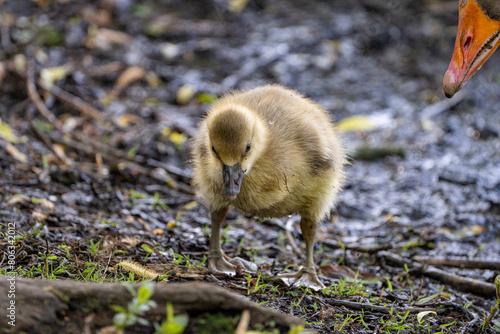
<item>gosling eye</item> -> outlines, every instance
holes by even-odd
[[[251,148],[251,142],[249,142],[246,147],[244,155],[246,156],[249,152]]]
[[[215,146],[212,146],[212,150],[214,154],[217,158],[219,158],[217,153],[214,147]]]

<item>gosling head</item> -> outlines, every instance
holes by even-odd
[[[267,138],[267,129],[259,115],[247,108],[240,105],[226,105],[220,106],[216,105],[208,115],[208,128],[209,138],[208,147],[211,151],[211,160],[213,168],[217,169],[221,174],[225,194],[229,199],[234,200],[240,192],[241,186],[243,181],[244,175],[249,173],[254,165],[261,155],[266,146]]]

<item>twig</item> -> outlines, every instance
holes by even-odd
[[[149,247],[158,257],[162,263],[166,263],[168,262],[164,255],[158,250],[157,250],[155,246],[150,243],[146,241],[140,241],[136,246],[137,250],[138,249],[143,245],[145,245]]]
[[[35,63],[33,59],[28,62],[27,77],[27,89],[28,95],[38,110],[46,120],[52,124],[56,129],[65,134],[68,134],[64,129],[63,125],[55,116],[45,105],[41,99],[38,93],[34,82],[35,78]]]
[[[33,121],[31,120],[29,121],[30,127],[35,133],[43,142],[48,148],[52,147],[52,144],[49,138],[41,131],[35,126]]]
[[[227,90],[233,88],[240,82],[252,74],[258,71],[258,69],[265,67],[271,64],[279,59],[285,55],[289,53],[289,47],[283,44],[273,49],[272,53],[265,53],[258,58],[257,59],[253,59],[245,63],[245,64],[240,70],[224,79],[221,84],[222,90]]]
[[[176,176],[182,179],[186,182],[190,181],[192,177],[191,174],[182,169],[150,158],[146,162],[149,166],[154,167],[161,168],[165,169],[168,173]]]
[[[321,241],[323,245],[327,246],[331,248],[338,249],[343,248],[347,250],[354,251],[362,253],[374,254],[378,252],[393,249],[401,248],[408,243],[401,243],[397,244],[393,243],[379,245],[371,247],[366,247],[354,245],[345,244],[342,246],[339,242],[328,240],[324,240],[326,241]]]
[[[448,110],[461,102],[469,96],[469,92],[465,90],[461,90],[461,91],[457,93],[453,99],[442,100],[434,104],[428,106],[423,109],[420,113],[420,120],[422,121],[436,116]]]
[[[98,110],[82,99],[76,96],[71,94],[56,86],[48,87],[43,82],[39,82],[40,87],[50,93],[63,102],[67,104],[71,107],[81,112],[82,114],[92,118],[100,120],[104,120],[104,119],[100,111]]]
[[[300,306],[300,305],[302,301],[305,297],[308,291],[308,286],[304,291],[304,292],[297,303],[296,306]]]
[[[421,304],[420,307],[429,307],[441,309],[443,307],[447,307],[445,308],[451,309],[462,314],[466,317],[466,321],[474,318],[474,314],[467,308],[455,302],[433,302],[431,303]]]
[[[250,318],[250,314],[249,310],[245,309],[242,313],[241,319],[235,331],[235,334],[243,334],[247,333],[247,331],[249,324]]]
[[[477,280],[460,276],[459,275],[451,274],[431,266],[423,265],[417,262],[399,256],[385,251],[378,254],[384,259],[395,264],[400,267],[404,267],[405,264],[409,266],[413,274],[429,277],[450,285],[459,290],[487,297],[494,297],[496,292],[495,285]]]
[[[330,305],[337,306],[343,306],[355,310],[359,310],[376,312],[380,313],[389,314],[396,312],[400,314],[406,314],[407,312],[414,313],[418,313],[424,311],[433,311],[439,314],[443,313],[447,310],[443,309],[439,309],[418,307],[386,307],[354,302],[338,300],[331,298],[325,299]]]
[[[492,260],[479,260],[475,259],[455,258],[457,257],[450,258],[436,257],[418,256],[411,258],[418,262],[431,265],[442,266],[455,267],[462,268],[479,269],[500,270],[500,262]]]
[[[94,149],[89,145],[87,145],[84,143],[77,141],[76,141],[69,136],[61,136],[56,133],[52,132],[47,132],[46,137],[50,139],[52,141],[58,143],[63,144],[73,149],[79,153],[82,154],[86,154],[92,157],[94,157],[95,153]]]

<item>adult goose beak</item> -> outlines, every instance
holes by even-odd
[[[443,88],[446,96],[449,98],[453,97],[496,50],[500,44],[500,13],[492,13],[500,8],[499,4],[491,4],[491,0],[460,0],[459,11],[459,22],[453,55],[448,69],[443,80]]]

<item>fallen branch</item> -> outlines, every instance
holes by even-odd
[[[168,173],[176,176],[180,178],[185,182],[189,184],[190,180],[191,180],[192,176],[191,174],[182,169],[165,163],[160,161],[155,160],[150,158],[145,161],[149,166],[159,168],[165,169]]]
[[[65,134],[67,133],[64,129],[63,125],[57,118],[45,105],[37,91],[35,83],[35,63],[33,59],[28,62],[27,75],[27,89],[28,95],[31,100],[35,105],[37,109],[47,121],[51,123],[56,129]]]
[[[84,328],[86,316],[97,314],[92,324],[95,330],[112,324],[112,318],[115,313],[112,309],[112,305],[126,306],[133,298],[123,284],[103,283],[98,284],[73,281],[49,280],[38,280],[15,277],[16,292],[15,305],[16,312],[15,323],[15,332],[42,333],[65,333],[75,328]],[[207,283],[198,282],[182,283],[155,284],[155,290],[152,298],[159,306],[143,316],[151,322],[160,320],[165,317],[165,306],[167,302],[172,303],[176,312],[184,312],[193,313],[204,312],[217,313],[221,312],[232,315],[240,314],[245,310],[249,311],[251,324],[274,322],[279,326],[286,327],[301,324],[302,320],[273,310],[262,307],[224,288]],[[12,283],[7,280],[8,276],[0,276],[0,296],[7,296]],[[4,310],[8,308],[12,299],[0,298],[0,308]],[[0,324],[0,333],[6,330],[7,323],[3,321]],[[130,284],[136,291],[139,285]]]
[[[395,313],[404,314],[408,312],[413,313],[417,313],[425,311],[432,311],[438,314],[443,313],[447,310],[441,309],[418,307],[386,307],[354,302],[338,300],[330,298],[326,299],[326,300],[330,305],[335,306],[343,306],[352,310],[378,312],[378,313],[391,314]]]
[[[460,258],[451,258],[419,256],[412,257],[412,259],[418,262],[431,265],[440,266],[444,266],[462,268],[477,269],[500,270],[500,262],[491,260],[483,260]]]
[[[247,333],[248,328],[250,319],[250,314],[248,310],[244,310],[242,314],[241,319],[236,329],[235,334],[243,334]]]
[[[453,99],[448,99],[442,100],[434,104],[428,106],[423,109],[420,113],[420,120],[423,121],[429,119],[438,115],[450,109],[461,102],[469,96],[469,92],[465,90],[461,90],[461,91],[457,93]]]
[[[221,84],[221,90],[224,91],[232,89],[238,85],[242,81],[254,73],[258,72],[258,70],[266,67],[270,65],[289,53],[289,47],[283,44],[275,48],[274,48],[272,52],[268,52],[263,54],[259,57],[255,59],[251,59],[243,66],[237,71],[224,79]]]
[[[441,309],[444,307],[459,313],[465,316],[465,320],[467,320],[474,319],[474,315],[469,309],[458,303],[454,302],[430,302],[432,303],[421,304],[420,307],[429,307]]]
[[[477,280],[445,272],[432,266],[424,265],[414,261],[399,256],[389,252],[379,252],[380,256],[386,260],[402,268],[406,265],[409,267],[411,272],[416,275],[421,275],[435,279],[441,282],[452,286],[452,287],[462,291],[491,298],[494,298],[496,292],[495,285]]]
[[[400,244],[393,243],[385,244],[369,247],[345,244],[341,245],[339,242],[330,240],[319,241],[324,245],[334,249],[343,249],[363,253],[374,254],[382,251],[401,248],[407,245],[407,243],[398,243]]]
[[[41,82],[38,84],[46,91],[50,93],[63,102],[67,104],[71,107],[79,111],[84,115],[98,120],[104,120],[103,116],[102,116],[100,111],[95,108],[80,98],[71,94],[56,86],[49,87]]]

